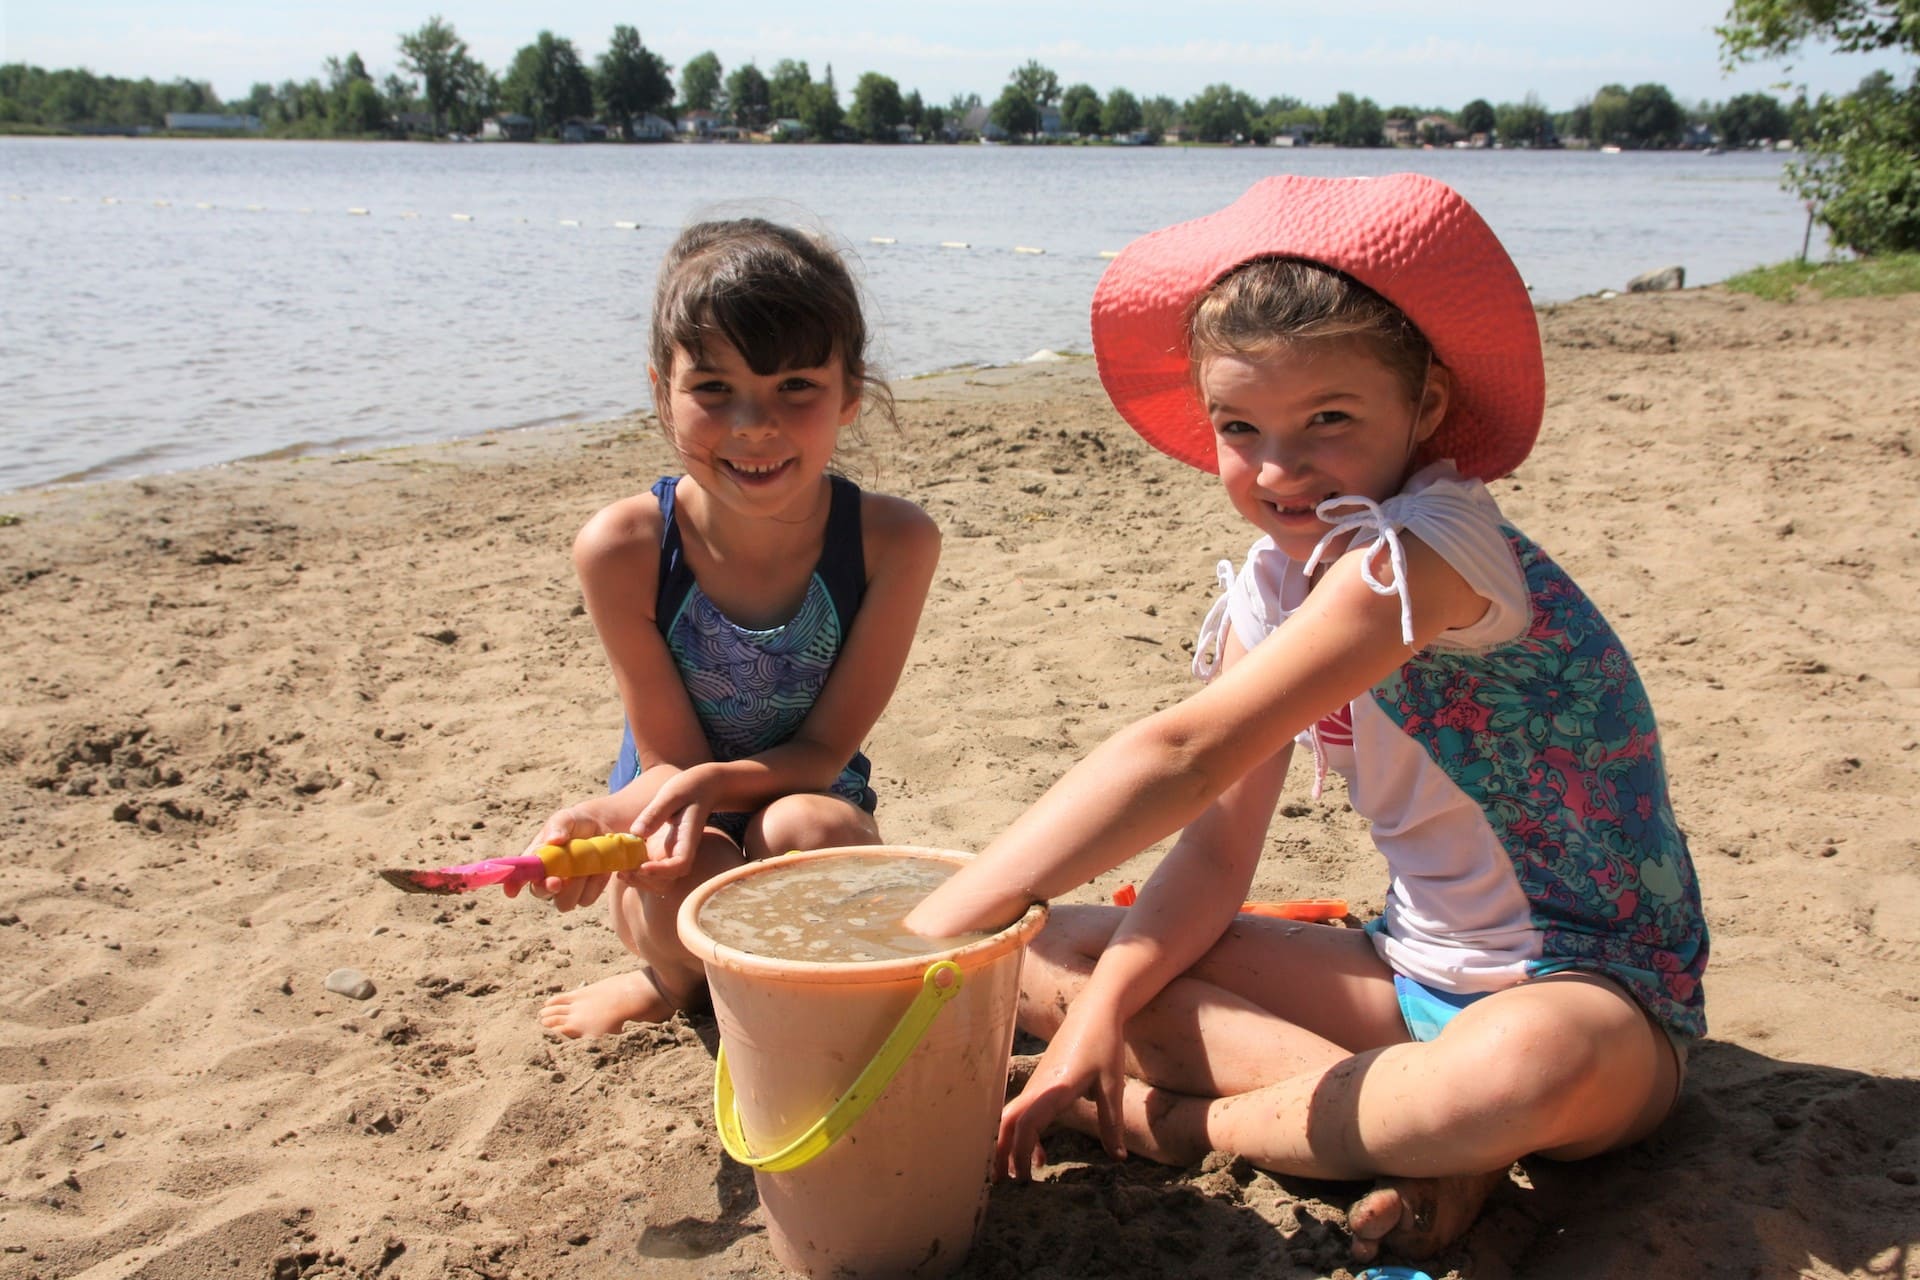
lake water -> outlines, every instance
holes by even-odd
[[[0,430],[0,489],[168,471],[256,456],[374,447],[615,415],[646,404],[645,325],[657,261],[684,222],[719,211],[813,218],[849,246],[868,296],[883,370],[895,378],[970,364],[1015,362],[1043,349],[1087,350],[1087,305],[1107,252],[1156,227],[1218,209],[1269,173],[1338,175],[1417,170],[1455,185],[1494,226],[1542,303],[1621,286],[1639,271],[1679,263],[1696,285],[1799,253],[1806,213],[1779,185],[1782,158],[1767,154],[1454,152],[1144,148],[396,145],[169,140],[0,138]]]

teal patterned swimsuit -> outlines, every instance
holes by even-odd
[[[1368,929],[1381,956],[1398,974],[1447,995],[1471,996],[1557,972],[1588,971],[1618,982],[1672,1034],[1696,1038],[1706,1031],[1702,982],[1710,945],[1694,868],[1673,808],[1650,699],[1623,645],[1591,600],[1554,561],[1506,521],[1486,488],[1441,463],[1423,470],[1385,502],[1342,496],[1318,508],[1333,530],[1308,562],[1296,564],[1267,537],[1255,543],[1238,575],[1221,563],[1223,590],[1195,645],[1195,674],[1212,675],[1225,626],[1249,649],[1281,630],[1307,597],[1320,553],[1338,536],[1370,549],[1364,579],[1375,592],[1401,596],[1403,636],[1411,643],[1411,603],[1398,530],[1409,532],[1446,560],[1489,605],[1480,621],[1436,637],[1381,683],[1299,735],[1314,756],[1316,779],[1330,768],[1345,777],[1351,807],[1365,818],[1391,874],[1382,917]],[[1388,558],[1395,564],[1390,582],[1370,567]]]
[[[727,619],[699,587],[686,561],[675,515],[675,477],[662,477],[652,487],[662,510],[663,528],[654,616],[692,701],[714,761],[748,758],[790,739],[804,721],[830,674],[865,593],[865,570],[858,487],[842,477],[830,476],[831,502],[823,548],[800,608],[787,622],[768,629],[740,628]],[[867,757],[857,752],[829,789],[870,813],[876,806]],[[636,748],[628,725],[608,789],[619,790],[639,773]],[[750,814],[712,814],[709,820],[739,842]]]
[[[1588,969],[1620,982],[1663,1024],[1693,1038],[1705,1033],[1701,979],[1710,949],[1697,881],[1685,841],[1673,814],[1651,702],[1623,646],[1591,601],[1547,555],[1514,528],[1502,528],[1525,576],[1533,616],[1527,635],[1488,654],[1424,651],[1371,693],[1375,701],[1478,804],[1508,856],[1541,933],[1542,954],[1527,965],[1529,976]]]

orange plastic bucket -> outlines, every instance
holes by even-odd
[[[968,860],[964,853],[897,846],[866,846],[812,851],[746,864],[701,885],[683,904],[677,923],[682,941],[705,964],[722,1043],[716,1070],[716,1120],[728,1153],[753,1167],[773,1251],[785,1267],[815,1277],[943,1276],[963,1261],[985,1212],[1015,1021],[1020,967],[1026,944],[1047,919],[1043,903],[997,933],[931,954],[879,960],[791,960],[717,943],[700,922],[700,912],[715,894],[749,877],[777,877],[808,863],[835,858]]]

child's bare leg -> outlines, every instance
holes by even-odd
[[[1248,917],[1237,920],[1207,954],[1127,1023],[1130,1075],[1183,1094],[1217,1097],[1248,1092],[1308,1071],[1324,1070],[1355,1051],[1407,1039],[1388,969],[1362,933],[1316,925]],[[1058,906],[1031,948],[1021,974],[1019,1026],[1028,1033],[1050,1040],[1124,915],[1118,907]]]
[[[747,856],[755,860],[798,850],[877,844],[881,840],[874,816],[838,796],[828,793],[801,793],[781,797],[757,813],[747,826],[744,841]]]
[[[1387,1178],[1351,1215],[1356,1257],[1370,1260],[1384,1243],[1412,1257],[1438,1249],[1465,1231],[1513,1161],[1532,1152],[1571,1159],[1624,1145],[1649,1133],[1672,1106],[1678,1068],[1665,1037],[1620,987],[1590,975],[1565,974],[1529,983],[1469,1007],[1431,1044],[1387,1043],[1353,1053],[1249,1001],[1237,988],[1249,972],[1303,958],[1298,944],[1230,937],[1128,1023],[1129,1050],[1144,1080],[1129,1081],[1122,1113],[1128,1150],[1172,1163],[1190,1163],[1211,1149],[1232,1152],[1275,1172],[1334,1179]],[[1046,1035],[1083,978],[1076,955],[1101,929],[1084,921],[1049,942],[1032,992],[1023,974],[1023,1026]],[[1302,925],[1323,962],[1342,959],[1340,932]],[[1363,984],[1361,1002],[1346,1009],[1366,1034],[1377,1011]],[[1062,1117],[1072,1126],[1097,1132],[1091,1102]],[[1335,987],[1365,978],[1364,960],[1353,958],[1351,969],[1329,973]],[[1230,1087],[1258,1078],[1261,1061],[1290,1074],[1235,1092]],[[1341,1014],[1309,1000],[1289,1011],[1304,1020]]]
[[[622,944],[643,961],[643,968],[618,974],[550,998],[538,1016],[544,1028],[569,1037],[593,1037],[617,1033],[628,1022],[661,1022],[699,996],[704,983],[704,968],[679,942],[676,919],[680,905],[698,885],[742,861],[740,849],[719,832],[709,828],[689,873],[664,892],[643,891],[617,876],[607,885],[611,922]]]

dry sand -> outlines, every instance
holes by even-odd
[[[623,956],[598,912],[561,918],[526,899],[403,897],[373,872],[517,851],[547,810],[597,787],[616,742],[619,711],[565,554],[584,516],[672,465],[650,423],[640,419],[444,445],[1,496],[0,627],[0,1278],[777,1276],[750,1176],[721,1157],[709,1110],[713,1023],[696,1017],[588,1044],[543,1039],[533,1015],[546,995],[614,971]],[[1467,1237],[1426,1269],[1454,1277],[1920,1276],[1920,568],[1920,297],[1770,304],[1711,290],[1574,303],[1543,311],[1551,403],[1538,452],[1498,493],[1512,516],[1582,580],[1623,633],[1652,689],[1714,936],[1706,1042],[1676,1116],[1646,1144],[1574,1166],[1526,1161]],[[881,431],[861,478],[920,500],[945,529],[945,554],[910,668],[872,740],[884,832],[899,843],[977,848],[1105,733],[1188,692],[1188,649],[1220,556],[1239,557],[1249,538],[1206,479],[1149,451],[1117,422],[1085,359],[904,383],[900,435]],[[1277,1178],[1219,1159],[1185,1170],[1111,1161],[1064,1136],[1043,1182],[997,1187],[966,1275],[1344,1277],[1346,1185]],[[1298,771],[1257,887],[1263,897],[1340,895],[1377,910],[1383,870],[1337,788],[1314,805]],[[359,1002],[324,988],[336,966],[362,969],[378,992]],[[1145,872],[1151,853],[1072,896],[1092,901]]]

